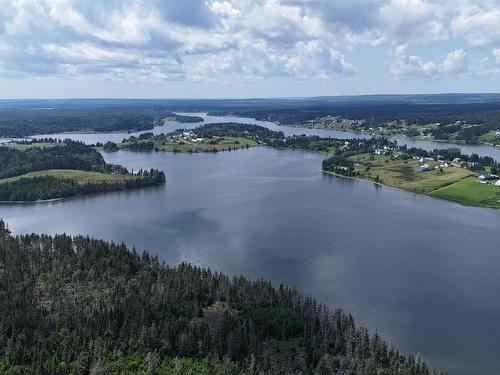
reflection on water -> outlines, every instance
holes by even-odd
[[[292,285],[332,306],[341,306],[403,350],[422,354],[435,365],[454,374],[495,374],[500,366],[500,358],[497,354],[500,343],[500,281],[497,274],[500,267],[500,211],[467,207],[398,190],[378,187],[372,183],[327,176],[319,171],[322,155],[298,151],[281,151],[265,148],[251,148],[234,152],[210,154],[138,153],[122,151],[104,154],[106,161],[134,168],[160,168],[166,171],[167,183],[160,187],[77,198],[46,204],[0,206],[0,216],[7,220],[14,232],[80,233],[126,243],[139,249],[149,249],[171,264],[187,261],[229,273],[267,279]]]

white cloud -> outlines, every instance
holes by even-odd
[[[398,78],[415,76],[422,77],[432,77],[450,74],[458,74],[466,72],[468,69],[468,65],[466,59],[466,53],[461,49],[457,49],[443,56],[441,62],[427,61],[418,56],[409,54],[407,51],[408,45],[399,45],[392,51],[391,73]]]
[[[150,0],[107,0],[102,2],[73,0],[0,0],[0,75],[19,76],[71,75],[88,74],[109,79],[133,77],[147,81],[162,79],[221,79],[222,75],[239,75],[245,79],[258,79],[264,77],[283,76],[300,80],[309,79],[328,80],[352,76],[358,61],[348,61],[347,56],[356,56],[363,64],[371,56],[345,52],[372,46],[391,51],[391,72],[397,76],[430,76],[459,74],[468,70],[465,48],[500,43],[500,4],[492,0],[352,0],[200,0],[178,1]],[[454,50],[438,61],[430,61],[407,53],[406,46],[426,43],[442,43],[445,50]]]
[[[492,52],[493,56],[494,56],[497,63],[500,63],[500,49],[493,49]]]
[[[498,3],[496,3],[496,8],[476,5],[464,6],[459,14],[452,18],[450,25],[453,32],[458,35],[463,37],[470,45],[479,45],[492,44],[500,42],[500,10],[498,7]],[[493,1],[491,4],[495,4]]]

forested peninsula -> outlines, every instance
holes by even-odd
[[[286,286],[275,287],[264,280],[251,281],[243,277],[233,277],[187,264],[171,267],[160,262],[156,256],[127,249],[124,244],[116,244],[81,236],[11,235],[5,223],[0,220],[0,373],[8,375],[67,374],[307,374],[426,375],[432,373],[426,362],[419,357],[403,354],[387,344],[376,334],[370,335],[367,329],[356,325],[351,315],[337,309],[332,310]]]
[[[106,106],[90,104],[81,104],[60,107],[34,108],[14,105],[10,106],[0,106],[0,137],[22,137],[35,134],[70,132],[89,132],[142,131],[164,125],[166,121],[176,121],[181,123],[202,122],[203,118],[197,116],[179,115],[165,109],[164,105],[145,105],[137,103],[128,105],[118,104]]]
[[[63,141],[45,140],[44,143],[23,144],[21,150],[14,147],[0,147],[0,201],[32,201],[47,200],[100,192],[122,190],[160,184],[166,180],[163,172],[155,169],[145,170],[140,170],[135,173],[129,172],[125,167],[106,163],[101,154],[92,147],[79,142],[68,140]]]

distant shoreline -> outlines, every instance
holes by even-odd
[[[473,144],[467,143],[461,140],[451,140],[437,139],[417,136],[413,137],[400,134],[401,135],[379,135],[375,134],[373,135],[368,133],[350,129],[340,129],[329,127],[318,127],[299,125],[291,124],[287,124],[275,122],[275,124],[279,126],[296,128],[322,130],[339,131],[339,132],[363,135],[371,137],[384,137],[390,139],[399,140],[406,140],[427,142],[446,143],[453,144],[459,146],[489,146],[497,148],[500,148],[500,144],[495,144],[487,142],[480,142]]]
[[[0,201],[0,204],[30,204],[45,203],[49,203],[63,200],[71,197],[61,197],[59,198],[55,198],[43,200],[29,201],[8,201],[4,200]]]

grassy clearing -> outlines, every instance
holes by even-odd
[[[473,173],[467,169],[456,167],[443,168],[442,172],[434,168],[441,163],[433,161],[425,162],[431,167],[430,171],[423,172],[418,169],[423,163],[412,159],[408,160],[394,159],[390,156],[363,154],[350,157],[357,163],[355,168],[362,178],[374,180],[378,174],[380,182],[386,185],[457,202],[468,205],[473,205],[500,208],[500,187],[489,184],[481,184],[473,177]],[[369,167],[368,172],[365,167]]]
[[[436,190],[430,193],[429,195],[440,198],[451,200],[468,205],[476,205],[500,208],[500,187],[489,184],[480,184],[474,177],[470,177]]]
[[[128,175],[118,175],[96,172],[76,170],[54,170],[48,170],[32,172],[22,175],[4,179],[0,179],[0,183],[12,182],[22,178],[31,178],[39,176],[52,176],[58,178],[66,178],[74,180],[80,184],[91,183],[101,183],[122,181],[126,179],[136,179],[136,176]]]
[[[387,185],[412,191],[418,193],[427,194],[442,187],[456,182],[471,175],[471,171],[462,168],[456,167],[443,168],[442,171],[433,169],[441,163],[432,161],[426,163],[432,168],[432,170],[423,172],[418,169],[423,164],[413,159],[407,160],[394,159],[389,156],[379,155],[374,155],[372,161],[369,154],[361,154],[350,158],[360,163],[356,168],[362,178],[373,179],[378,175],[381,182]],[[367,165],[369,168],[368,172],[366,169]]]
[[[2,146],[4,146],[23,151],[27,149],[34,148],[34,147],[47,148],[59,146],[62,144],[58,143],[43,143],[23,144],[12,143],[8,143],[4,145]]]
[[[165,140],[153,140],[154,147],[160,151],[173,152],[203,152],[224,151],[232,150],[256,146],[259,145],[254,140],[242,137],[215,137],[211,139],[204,138],[203,141],[195,142],[191,140],[174,140],[170,138],[166,138]],[[128,142],[119,144],[119,148],[127,149]],[[142,142],[146,142],[149,140],[139,141]]]
[[[155,145],[159,150],[164,151],[191,152],[210,152],[214,150],[221,151],[225,151],[229,149],[237,149],[255,146],[258,144],[254,140],[243,138],[223,137],[225,138],[204,139],[204,142],[191,142],[183,141],[183,144],[169,142],[167,141],[163,144],[155,141]],[[210,144],[210,141],[215,142],[215,144]]]
[[[484,134],[480,137],[480,141],[486,143],[498,145],[500,145],[500,135],[496,135],[496,131],[491,131],[489,132]]]

